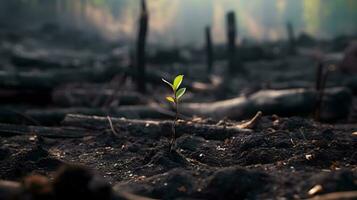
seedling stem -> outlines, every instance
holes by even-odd
[[[174,104],[175,114],[175,118],[173,122],[172,129],[172,136],[170,144],[170,151],[171,151],[175,149],[176,137],[176,129],[177,123],[179,116],[178,106],[180,98],[185,94],[186,90],[186,88],[179,88],[183,80],[184,75],[179,75],[174,79],[173,83],[171,83],[162,78],[163,82],[164,82],[170,86],[173,92],[173,96],[170,96],[166,97],[166,100]]]

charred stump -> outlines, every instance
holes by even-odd
[[[296,47],[296,42],[294,34],[294,30],[293,26],[291,22],[288,22],[286,26],[287,30],[288,37],[289,43],[289,54],[292,55],[296,55],[297,52]]]
[[[229,73],[234,73],[238,71],[243,71],[242,65],[237,53],[236,40],[237,32],[236,21],[236,17],[234,12],[229,12],[227,15],[227,37],[228,45],[227,43],[228,51],[228,69]]]
[[[212,41],[211,34],[211,29],[208,25],[205,30],[206,40],[206,54],[207,70],[208,74],[211,74],[213,69],[213,64],[214,60],[213,53]]]
[[[146,57],[145,52],[147,35],[148,31],[148,25],[149,17],[145,0],[141,0],[141,13],[139,21],[139,28],[137,42],[136,58],[137,72],[137,78],[136,76],[137,82],[137,87],[139,92],[144,93],[146,92]]]

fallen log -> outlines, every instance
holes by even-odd
[[[15,67],[22,67],[26,68],[30,67],[34,67],[42,69],[46,69],[53,68],[51,69],[60,68],[75,68],[79,66],[79,63],[75,63],[75,59],[69,60],[68,58],[67,61],[62,60],[58,59],[53,59],[50,57],[54,55],[43,55],[39,53],[26,52],[22,51],[14,51],[16,52],[12,52],[12,54],[10,58],[11,63],[15,65],[17,66]]]
[[[305,116],[313,113],[318,95],[315,90],[309,89],[290,89],[288,90],[266,90],[255,93],[247,97],[239,97],[227,100],[208,103],[184,103],[180,105],[180,114],[183,116],[195,116],[210,117],[216,119],[228,118],[236,120],[241,120],[249,118],[255,115],[258,111],[262,111],[266,115],[276,114],[280,116],[290,116],[301,115]],[[123,117],[131,119],[166,119],[173,116],[172,111],[160,106],[154,106],[140,105],[138,106],[122,106],[114,108],[105,109],[99,108],[85,108],[81,107],[64,109],[60,108],[46,110],[42,109],[20,110],[16,109],[16,112],[9,112],[9,108],[0,109],[0,122],[11,123],[19,121],[19,113],[35,120],[44,125],[51,124],[57,124],[65,118],[66,114],[76,114],[93,115],[117,117]],[[326,121],[332,121],[347,118],[350,110],[352,98],[350,90],[343,88],[331,88],[327,89],[322,103],[321,116],[321,120]]]
[[[357,77],[353,75],[348,75],[335,72],[332,72],[326,83],[327,87],[345,87],[349,89],[355,94],[357,94]],[[283,82],[281,81],[276,82],[272,82],[268,84],[264,84],[261,86],[262,88],[278,90],[286,89],[301,88],[306,88],[306,89],[310,88],[315,87],[315,83],[313,81],[305,80],[291,81],[293,80],[287,80]]]
[[[135,120],[120,118],[110,118],[110,121],[105,117],[77,115],[67,115],[65,119],[62,123],[62,127],[31,126],[7,124],[0,124],[0,136],[31,135],[53,138],[79,138],[87,136],[99,134],[106,130],[112,129],[119,134],[122,132],[126,132],[135,137],[145,137],[158,138],[163,136],[170,137],[172,129],[172,121]],[[179,121],[176,127],[178,132],[177,136],[184,134],[191,134],[200,136],[206,139],[219,140],[223,140],[237,133],[245,133],[250,131],[247,129],[243,129],[238,126],[230,126],[214,125],[195,123],[188,121]]]
[[[128,119],[122,118],[110,118],[112,125],[116,132],[120,133],[122,131],[129,132],[131,135],[139,137],[150,137],[157,138],[163,136],[170,137],[172,130],[172,121],[165,121],[143,120]],[[177,136],[184,134],[191,134],[195,135],[200,136],[206,139],[219,140],[223,140],[237,133],[245,133],[250,131],[247,129],[243,129],[238,126],[229,126],[213,125],[196,123],[189,121],[185,121],[179,120],[176,126],[177,130]],[[108,118],[104,117],[92,116],[76,115],[68,114],[62,123],[63,126],[80,127],[86,129],[95,130],[99,130],[108,129],[110,125]]]
[[[16,71],[14,72],[0,71],[0,88],[13,89],[24,89],[43,90],[47,90],[52,89],[59,86],[67,83],[80,82],[96,82],[96,83],[109,81],[115,76],[119,74],[125,74],[134,78],[135,74],[133,69],[115,66],[101,66],[97,67],[70,69],[60,69],[44,71]],[[161,81],[162,74],[155,72],[148,72],[147,77],[147,81],[155,84],[160,83],[161,85],[160,79]]]
[[[0,136],[5,136],[26,135],[36,135],[51,138],[80,138],[91,135],[98,134],[98,132],[86,130],[86,129],[74,127],[54,127],[32,126],[18,125],[8,124],[0,124]]]
[[[304,115],[308,115],[312,113],[314,109],[318,95],[316,91],[312,89],[290,89],[286,90],[266,90],[255,93],[248,97],[240,97],[232,99],[210,103],[190,103],[182,104],[179,111],[185,115],[195,115],[220,119],[227,117],[231,119],[241,120],[249,117],[260,111],[267,115],[274,114],[282,116]],[[321,112],[321,119],[325,121],[329,121],[346,118],[349,113],[352,100],[352,96],[351,91],[345,88],[330,88],[326,90]]]
[[[119,105],[132,105],[145,104],[146,101],[141,94],[136,92],[122,91],[116,91],[112,89],[93,90],[93,89],[60,89],[54,91],[52,95],[53,103],[58,106],[71,107],[82,106],[89,107],[105,105],[108,100],[112,99],[117,101]]]
[[[103,82],[109,80],[119,73],[123,73],[124,72],[122,68],[116,68],[105,67],[101,68],[97,68],[75,69],[63,69],[47,71],[33,71],[28,72],[24,71],[18,72],[10,72],[0,71],[0,88],[21,89],[31,89],[36,90],[51,89],[58,86],[66,83],[75,82]]]
[[[143,105],[139,106],[123,106],[115,108],[103,109],[79,108],[59,109],[43,111],[44,110],[29,110],[24,113],[32,117],[37,120],[42,121],[48,119],[56,119],[55,122],[59,122],[63,120],[66,115],[71,113],[76,114],[95,115],[106,116],[119,117],[123,117],[133,119],[151,119],[149,118],[158,119],[163,119],[167,118],[172,115],[172,113],[157,106],[150,106]],[[47,121],[50,122],[50,120]]]
[[[29,68],[38,69],[42,69],[46,70],[50,69],[69,68],[67,69],[74,68],[94,64],[95,61],[100,59],[98,55],[91,52],[85,51],[80,51],[72,49],[60,49],[47,48],[45,49],[38,47],[35,49],[28,49],[22,45],[13,45],[8,48],[9,61],[18,68],[29,69]]]
[[[44,105],[49,105],[49,104],[62,107],[100,107],[111,106],[109,105],[112,101],[117,103],[114,105],[136,105],[148,103],[145,97],[137,92],[127,91],[117,91],[114,89],[103,88],[98,87],[92,88],[74,88],[66,87],[53,90],[55,91],[50,90],[30,89],[0,89],[0,104],[8,104],[12,105],[17,104]]]
[[[88,108],[84,107],[64,108],[42,109],[24,109],[18,108],[14,109],[6,107],[0,109],[0,122],[9,123],[20,123],[24,121],[28,121],[24,116],[38,122],[43,125],[55,125],[60,123],[64,118],[68,114],[73,114],[96,115],[103,116],[122,117],[134,119],[134,118],[143,119],[166,119],[169,117],[173,116],[173,113],[158,106],[152,106],[140,105],[138,106],[124,106],[112,108]]]

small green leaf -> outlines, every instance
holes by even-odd
[[[185,94],[186,90],[186,88],[183,88],[179,89],[176,93],[176,98],[179,99]]]
[[[173,86],[174,90],[177,90],[180,86],[183,80],[184,75],[179,75],[174,79]]]
[[[175,103],[175,101],[173,97],[168,96],[167,98],[166,96],[166,100],[170,102]]]
[[[162,81],[169,85],[173,90],[174,88],[174,87],[171,83],[166,80],[162,78]]]

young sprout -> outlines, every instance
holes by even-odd
[[[170,151],[173,150],[174,146],[175,146],[176,132],[176,126],[178,119],[178,106],[180,98],[185,94],[186,90],[186,88],[180,88],[180,86],[183,80],[184,75],[179,75],[174,79],[173,83],[168,82],[167,80],[163,79],[161,80],[170,86],[173,92],[173,95],[171,96],[166,97],[166,100],[173,104],[174,105],[175,113],[175,119],[172,126],[172,137],[170,145]]]

